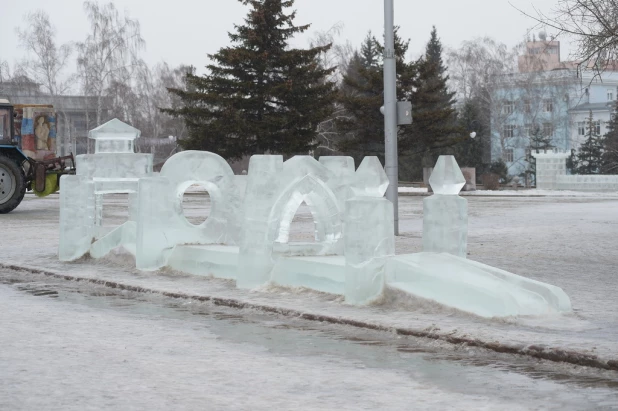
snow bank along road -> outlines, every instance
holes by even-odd
[[[60,264],[56,257],[58,218],[58,197],[40,200],[28,197],[15,212],[0,218],[0,261],[6,273],[8,265],[28,266],[78,278],[96,278],[151,290],[228,299],[243,302],[253,306],[264,306],[326,316],[380,326],[420,331],[441,341],[476,341],[495,349],[513,348],[517,352],[537,354],[544,358],[561,359],[554,354],[565,354],[573,362],[608,368],[612,368],[618,358],[618,305],[616,299],[618,288],[616,239],[618,235],[618,200],[614,198],[593,197],[561,198],[504,198],[468,197],[470,212],[469,258],[562,287],[572,299],[575,313],[565,316],[501,320],[484,320],[444,309],[426,302],[403,299],[390,292],[382,305],[366,308],[346,307],[338,298],[297,290],[268,289],[258,292],[246,292],[234,289],[228,282],[164,272],[153,275],[136,272],[125,254],[116,254],[100,262],[84,260],[73,264]],[[402,236],[397,238],[397,253],[421,251],[422,197],[401,197],[400,202]],[[126,217],[122,196],[114,196],[106,201],[104,223],[116,224]],[[312,221],[307,209],[301,209],[295,219],[293,234],[299,239],[311,237]],[[186,214],[193,219],[203,219],[207,212],[208,205],[202,196],[189,196]]]

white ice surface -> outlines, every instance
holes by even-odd
[[[429,179],[429,183],[431,186],[434,193],[438,194],[453,195],[457,195],[466,183],[466,181],[453,155],[440,155]]]
[[[459,257],[466,258],[467,252],[468,214],[468,209],[467,200],[455,194],[437,194],[424,198],[423,203],[423,251],[440,253],[445,252]]]
[[[397,256],[387,261],[387,285],[402,290],[415,296],[441,303],[447,306],[483,317],[506,317],[510,316],[567,313],[571,312],[571,304],[567,295],[557,287],[533,281],[480,263],[462,259],[449,254],[428,253],[427,252]]]

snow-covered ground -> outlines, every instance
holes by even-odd
[[[432,340],[398,337],[389,334],[230,309],[141,293],[128,293],[102,287],[7,271],[0,273],[0,347],[0,410],[81,410],[90,409],[129,410],[137,409],[254,410],[292,409],[389,410],[511,410],[552,409],[559,410],[612,409],[615,405],[618,377],[613,372],[540,362],[491,353],[472,348],[447,347]]]
[[[618,405],[616,372],[534,360],[505,360],[504,354],[425,338],[424,348],[401,349],[391,358],[384,347],[357,353],[357,345],[336,351],[342,341],[312,350],[320,323],[306,328],[301,344],[287,335],[273,335],[267,330],[261,342],[246,339],[263,328],[248,330],[231,323],[224,333],[215,323],[169,317],[125,298],[113,309],[95,302],[37,297],[19,291],[18,285],[0,285],[0,409],[170,409],[264,409],[268,408],[339,409],[582,409],[586,407],[608,409]],[[574,314],[564,316],[494,320],[484,320],[389,292],[382,305],[360,308],[343,305],[341,298],[302,290],[271,288],[250,292],[237,290],[230,282],[169,272],[139,273],[128,255],[119,252],[100,261],[86,259],[66,265],[57,261],[58,229],[58,196],[40,199],[29,196],[12,214],[0,216],[0,271],[0,277],[35,281],[68,283],[51,277],[16,272],[5,267],[10,264],[38,268],[79,278],[98,278],[157,291],[219,298],[409,330],[425,330],[439,337],[450,336],[513,347],[560,348],[610,361],[618,359],[618,199],[591,195],[574,197],[470,197],[469,258],[562,287],[573,300]],[[397,253],[421,251],[422,197],[400,197],[401,235],[396,241]],[[112,196],[106,203],[103,224],[119,224],[127,215],[123,196]],[[309,239],[313,221],[307,209],[301,207],[293,224],[292,240]],[[209,204],[202,195],[187,196],[186,216],[198,223],[207,216]],[[446,352],[484,363],[465,366],[449,357],[419,363],[415,353],[429,348],[435,352]],[[401,345],[401,336],[362,330],[349,339],[382,339],[385,344]],[[586,375],[585,383],[574,384],[547,380],[547,371],[568,382],[575,375]],[[269,319],[287,329],[291,320]],[[525,361],[520,370],[513,370],[513,361]],[[349,327],[333,325],[339,334]],[[407,364],[409,369],[401,370],[396,364]],[[264,342],[281,339],[281,345]]]
[[[618,192],[613,191],[603,192],[588,192],[580,191],[558,190],[524,189],[519,189],[485,190],[480,190],[461,192],[461,196],[521,196],[538,197],[542,196],[561,197],[574,197],[597,198],[618,198]],[[425,187],[411,187],[403,186],[398,188],[399,194],[427,194],[429,190]]]

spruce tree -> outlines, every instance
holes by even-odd
[[[552,148],[551,136],[546,135],[541,129],[538,124],[533,124],[532,129],[529,137],[530,141],[529,146],[531,154],[527,161],[528,161],[528,169],[526,170],[526,174],[533,176],[535,183],[536,181],[536,158],[532,154],[538,152]]]
[[[381,60],[381,55],[378,49],[378,45],[376,40],[370,31],[365,38],[361,46],[359,55],[361,64],[366,68],[379,68]]]
[[[449,78],[442,60],[442,46],[434,25],[424,56],[417,62],[418,74],[413,81],[414,91],[411,96],[412,104],[413,124],[405,135],[400,145],[402,150],[418,151],[423,150],[428,151],[451,146],[460,142],[466,138],[465,130],[458,124],[455,106],[455,93],[448,90],[447,82]]]
[[[378,40],[368,35],[361,48],[361,53],[357,53],[352,57],[340,89],[338,103],[345,109],[345,113],[337,122],[337,129],[344,139],[339,144],[339,149],[358,160],[368,155],[374,155],[384,159],[384,118],[379,108],[384,104],[383,90],[384,90],[382,61],[383,47]],[[413,71],[405,61],[409,41],[402,40],[395,28],[395,49],[398,78],[397,85],[398,100],[409,96],[409,88]],[[377,56],[378,65],[372,63]]]
[[[588,174],[598,174],[601,173],[603,145],[602,138],[597,131],[593,115],[591,110],[589,116],[586,122],[586,139],[579,149],[577,156],[578,167],[577,168],[577,173],[585,175]]]
[[[335,68],[321,68],[317,56],[329,49],[330,45],[308,49],[288,48],[288,42],[291,37],[308,29],[310,25],[294,26],[295,11],[285,11],[294,5],[294,0],[239,0],[251,8],[243,25],[235,25],[235,31],[228,34],[232,46],[221,48],[217,53],[209,56],[212,61],[207,67],[208,73],[203,76],[187,74],[187,90],[168,89],[180,98],[185,105],[179,109],[163,109],[167,113],[184,118],[190,137],[180,142],[185,149],[210,150],[230,160],[257,153],[280,153],[288,155],[308,152],[316,146],[316,126],[331,114],[336,93],[334,84],[325,79]]]
[[[608,131],[604,137],[604,148],[602,158],[602,172],[605,174],[618,174],[618,102],[613,111],[611,120],[608,124]]]

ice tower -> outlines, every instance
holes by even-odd
[[[134,141],[142,134],[139,130],[115,118],[89,132],[89,138],[95,139],[95,154],[76,155],[76,175],[66,175],[61,177],[60,243],[59,254],[61,260],[66,261],[77,259],[89,252],[94,256],[102,256],[118,245],[124,244],[134,251],[137,210],[137,195],[139,179],[151,175],[153,170],[153,154],[134,153]],[[101,226],[102,220],[103,194],[129,193],[129,221],[107,233]]]
[[[453,155],[441,155],[438,160],[429,180],[434,193],[431,197],[425,198],[423,202],[423,251],[428,252],[445,252],[465,259],[467,252],[467,227],[468,223],[467,200],[458,195],[466,181]]]

